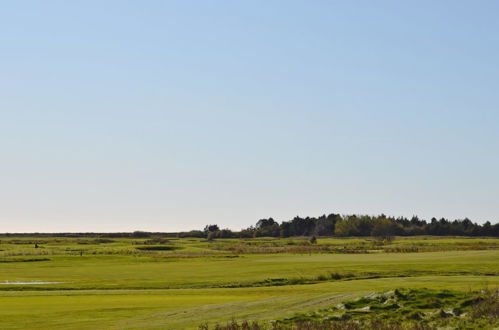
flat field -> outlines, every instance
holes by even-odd
[[[397,238],[392,242],[380,242],[373,239],[355,238],[318,238],[317,244],[312,244],[305,238],[283,239],[266,238],[244,239],[226,239],[209,242],[202,239],[155,237],[150,238],[56,237],[0,237],[0,329],[124,329],[195,329],[202,323],[226,322],[231,319],[269,321],[324,308],[371,293],[401,288],[422,288],[470,291],[499,286],[499,239],[489,238],[422,237]]]

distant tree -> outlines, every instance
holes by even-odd
[[[280,227],[278,223],[275,223],[270,226],[260,227],[262,228],[257,228],[254,232],[254,237],[279,237],[280,233]]]
[[[218,237],[221,238],[231,238],[235,237],[234,233],[229,229],[223,229],[214,233],[218,233]]]
[[[397,224],[393,221],[385,218],[381,219],[377,219],[375,224],[371,231],[371,236],[378,238],[380,240],[388,241],[388,242],[392,241],[394,236],[396,235],[399,228]]]
[[[257,222],[255,227],[258,229],[272,226],[278,223],[272,218],[267,218],[269,219],[261,219]]]
[[[214,224],[209,224],[211,225],[206,225],[204,229],[205,234],[206,233],[219,231],[220,230],[218,225]]]
[[[335,214],[331,214],[327,216],[323,215],[316,219],[315,226],[315,235],[322,236],[330,236],[334,235],[334,230],[336,222],[340,219],[340,216]]]
[[[251,238],[255,236],[255,231],[257,230],[253,227],[249,227],[249,228],[241,230],[239,233],[239,237],[244,238]]]
[[[283,237],[288,237],[292,236],[291,227],[291,223],[289,222],[282,222],[280,226],[280,229],[279,236],[285,238]]]
[[[497,223],[492,226],[491,227],[490,232],[489,232],[485,235],[490,236],[499,237],[499,223]]]
[[[335,235],[338,236],[359,236],[360,232],[357,226],[357,217],[354,215],[350,216],[344,217],[341,220],[336,223],[335,230]]]
[[[361,216],[356,218],[358,233],[356,236],[369,236],[371,233],[373,227],[374,227],[375,222],[371,217],[364,215],[366,216]],[[383,219],[385,219],[384,215],[379,216]]]
[[[488,221],[483,224],[481,232],[483,233],[481,235],[485,236],[489,235],[493,236],[492,233],[492,226],[490,222]]]
[[[307,218],[302,218],[298,216],[296,216],[290,223],[290,228],[291,236],[308,236],[314,234],[315,229],[316,219],[315,218],[305,217]]]

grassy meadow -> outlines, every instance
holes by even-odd
[[[253,320],[265,323],[326,309],[373,293],[399,289],[412,289],[451,290],[455,292],[477,292],[486,288],[496,288],[499,283],[499,239],[455,237],[397,237],[392,243],[369,238],[319,238],[314,245],[306,238],[290,238],[218,239],[211,241],[194,238],[153,237],[146,238],[64,237],[22,237],[2,236],[0,240],[0,329],[7,329],[159,329],[195,329],[204,324],[212,325],[233,320]]]

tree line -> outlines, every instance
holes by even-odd
[[[368,236],[386,238],[397,236],[431,235],[444,236],[486,236],[499,237],[499,223],[492,224],[488,221],[483,224],[476,223],[467,218],[450,221],[444,218],[438,219],[432,218],[429,222],[416,216],[411,218],[399,217],[390,217],[383,214],[377,216],[361,215],[348,215],[330,214],[317,217],[296,217],[291,220],[279,223],[272,218],[261,219],[254,225],[240,231],[232,231],[228,229],[220,229],[218,225],[208,225],[202,230],[178,233],[178,237],[196,237],[212,239],[217,238],[236,238],[269,237],[316,236],[337,236],[341,237],[352,236],[364,237]]]
[[[467,218],[451,221],[444,218],[438,219],[432,218],[429,222],[416,216],[411,218],[399,217],[390,217],[383,214],[377,216],[361,215],[342,215],[334,213],[317,217],[301,217],[297,216],[290,220],[279,223],[272,218],[259,219],[255,225],[239,231],[233,231],[229,229],[222,229],[216,224],[207,225],[203,230],[196,230],[174,233],[137,231],[133,232],[99,233],[92,232],[82,233],[0,233],[0,237],[20,236],[33,237],[90,237],[127,238],[143,238],[156,236],[173,237],[194,237],[210,239],[223,238],[281,237],[306,236],[337,236],[341,237],[352,236],[366,237],[367,236],[387,238],[397,236],[433,235],[440,236],[480,236],[499,237],[499,223],[492,224],[488,221],[483,224],[476,223]]]

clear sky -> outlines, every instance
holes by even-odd
[[[458,218],[499,222],[499,1],[187,1],[84,1],[1,1],[0,6],[0,232],[107,231],[172,231],[202,228],[208,222],[235,229],[251,225],[261,218],[271,216],[280,221],[297,216],[316,216],[326,213],[349,213]]]

